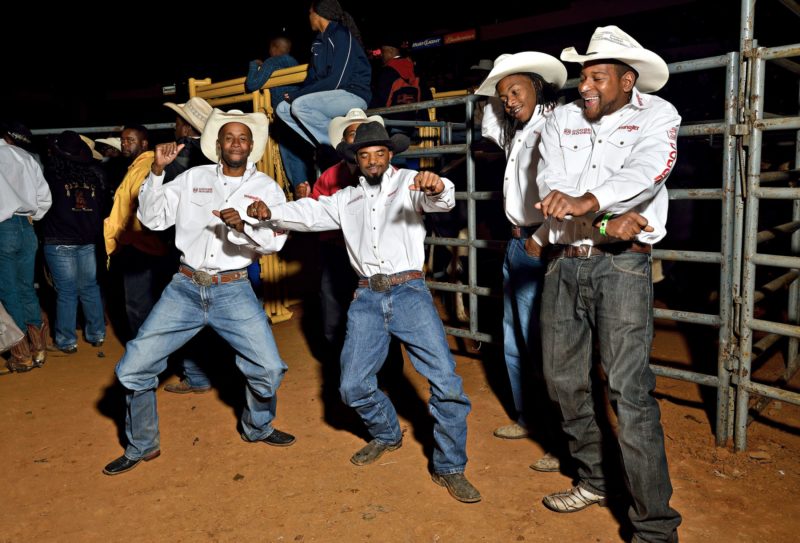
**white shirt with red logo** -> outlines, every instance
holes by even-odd
[[[613,242],[614,238],[602,236],[592,223],[597,216],[608,213],[621,214],[633,209],[643,215],[655,231],[640,233],[636,238],[643,243],[656,243],[666,235],[668,196],[665,182],[677,159],[677,136],[681,117],[670,103],[656,96],[641,93],[634,88],[630,102],[620,109],[591,124],[583,115],[582,100],[558,107],[546,122],[540,145],[541,159],[538,170],[537,182],[542,199],[554,189],[575,197],[589,192],[597,198],[600,206],[598,214],[592,213],[562,221],[551,219],[535,235],[540,242],[555,244],[599,244]]]
[[[369,185],[362,175],[357,186],[349,186],[328,197],[322,196],[317,200],[305,198],[270,208],[272,215],[268,223],[277,228],[299,231],[311,231],[342,230],[351,265],[360,276],[367,277],[377,274],[390,274],[413,270],[421,271],[425,260],[424,243],[426,230],[422,215],[427,212],[447,212],[455,206],[454,185],[443,177],[445,188],[439,195],[426,196],[423,192],[409,190],[418,171],[390,167],[384,174],[381,184],[375,186]]]
[[[277,232],[262,224],[245,224],[244,232],[240,233],[224,224],[212,211],[234,207],[245,220],[247,207],[255,201],[261,200],[271,207],[285,202],[285,195],[276,182],[249,163],[246,172],[238,181],[224,176],[219,165],[204,165],[189,169],[164,186],[164,175],[156,176],[151,172],[140,188],[138,218],[150,230],[164,230],[174,225],[176,229],[175,244],[182,253],[181,261],[194,269],[214,273],[245,268],[261,254],[278,252],[286,242],[287,236],[284,232]]]
[[[519,226],[532,226],[541,224],[544,219],[542,213],[533,206],[540,201],[538,188],[536,184],[537,170],[539,159],[538,143],[547,118],[553,111],[537,107],[534,114],[525,126],[515,134],[511,151],[506,153],[507,161],[504,175],[503,190],[505,213],[510,223]],[[502,122],[504,115],[504,106],[499,99],[491,97],[485,107],[481,128],[482,135],[502,147]]]

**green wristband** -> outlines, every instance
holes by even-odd
[[[606,229],[609,219],[614,215],[611,213],[606,213],[603,217],[599,224],[599,233],[603,236],[607,236]]]

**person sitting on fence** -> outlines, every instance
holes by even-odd
[[[313,0],[309,12],[309,20],[312,30],[319,32],[312,45],[312,56],[307,77],[298,90],[285,93],[282,101],[276,108],[277,115],[290,127],[313,146],[331,144],[328,135],[328,125],[334,117],[345,115],[352,108],[366,109],[371,97],[370,85],[371,68],[362,44],[359,31],[351,15],[344,11],[337,0]]]
[[[392,335],[404,343],[411,362],[417,371],[428,379],[431,391],[430,410],[434,418],[433,481],[446,488],[456,500],[475,503],[481,499],[480,492],[465,478],[467,418],[471,405],[464,392],[441,322],[424,279],[423,273],[425,228],[422,217],[424,213],[448,212],[455,204],[453,183],[429,171],[419,172],[391,167],[390,162],[394,154],[406,150],[410,140],[400,133],[390,138],[381,122],[366,122],[357,127],[353,144],[339,144],[340,153],[357,161],[361,174],[357,185],[344,188],[329,198],[315,200],[308,198],[273,207],[257,201],[248,207],[248,216],[267,221],[276,228],[300,231],[342,230],[350,261],[360,278],[354,297],[349,307],[345,342],[341,357],[340,395],[346,404],[357,410],[373,439],[350,458],[355,465],[372,464],[386,452],[398,449],[402,443],[402,433],[393,402],[378,388],[376,375],[385,362]]]

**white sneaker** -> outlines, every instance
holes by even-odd
[[[503,439],[520,439],[528,437],[529,434],[527,429],[515,422],[511,424],[500,427],[494,430],[493,435],[496,437]]]
[[[606,496],[596,494],[578,485],[566,491],[555,493],[545,496],[542,501],[547,508],[555,512],[564,513],[568,513],[580,511],[594,504],[601,506],[605,506],[607,501]]]

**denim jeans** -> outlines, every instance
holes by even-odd
[[[533,379],[532,370],[534,364],[539,366],[541,359],[541,353],[539,323],[539,298],[545,266],[544,260],[528,255],[524,246],[525,240],[512,238],[507,245],[503,268],[504,290],[503,340],[505,362],[508,374],[518,425],[527,428],[526,418],[534,414],[531,410],[532,398],[530,397]]]
[[[298,97],[290,103],[283,101],[276,107],[276,113],[285,123],[310,144],[315,147],[319,144],[330,145],[328,134],[328,126],[333,118],[344,115],[352,108],[367,109],[367,103],[360,97],[344,90],[339,89],[312,93]]]
[[[404,344],[414,368],[429,381],[430,389],[429,411],[434,419],[434,439],[433,466],[435,474],[463,473],[467,462],[466,447],[467,426],[466,421],[471,405],[463,390],[461,378],[455,373],[455,362],[450,352],[442,323],[435,309],[431,295],[423,279],[416,279],[393,287],[384,292],[375,292],[367,288],[358,288],[349,309],[345,342],[341,357],[341,371],[340,391],[343,401],[358,412],[373,438],[383,443],[390,444],[400,441],[402,434],[395,409],[388,397],[378,388],[376,375],[384,363],[389,349],[390,337],[394,336]]]
[[[283,168],[293,190],[300,183],[313,180],[310,164],[303,157],[304,154],[310,157],[310,153],[303,151],[307,151],[307,146],[303,140],[292,128],[287,125],[283,121],[279,120],[272,125],[272,131],[278,142]]]
[[[15,215],[0,224],[0,293],[0,302],[21,330],[25,332],[27,324],[33,324],[38,327],[42,325],[41,311],[38,298],[34,286],[34,268],[38,241],[33,228],[26,217]]]
[[[44,256],[52,276],[56,294],[55,343],[61,350],[77,345],[76,327],[78,304],[80,300],[85,320],[84,334],[86,341],[93,342],[104,340],[106,332],[103,303],[96,275],[97,267],[94,243],[84,245],[44,245]]]
[[[273,432],[272,424],[276,411],[276,393],[287,367],[281,359],[263,309],[257,300],[247,279],[242,279],[223,284],[201,287],[179,272],[173,278],[134,339],[127,343],[125,354],[116,366],[116,373],[121,384],[128,389],[127,400],[126,427],[127,444],[125,456],[131,459],[138,459],[160,448],[155,389],[158,384],[158,375],[166,369],[168,356],[186,343],[205,326],[210,326],[235,349],[237,366],[247,380],[246,401],[241,420],[244,435],[251,441],[263,439]]]
[[[634,527],[636,541],[673,541],[682,517],[668,505],[672,492],[664,445],[659,406],[652,394],[656,379],[649,365],[653,328],[651,262],[650,255],[626,252],[614,256],[604,255],[587,258],[561,258],[548,263],[541,304],[547,311],[542,321],[542,342],[545,377],[551,397],[560,406],[563,428],[569,439],[570,451],[578,466],[578,475],[583,485],[603,495],[607,490],[601,453],[601,434],[595,418],[595,406],[592,398],[590,372],[592,361],[593,332],[597,334],[602,365],[608,380],[608,395],[618,419],[618,438],[625,481],[632,499],[629,517]]]

